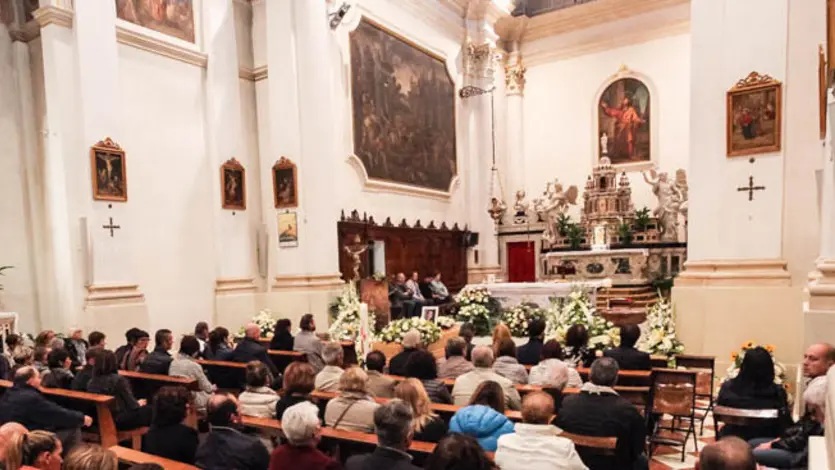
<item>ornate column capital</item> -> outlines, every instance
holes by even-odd
[[[525,74],[527,70],[520,60],[513,63],[508,63],[505,67],[505,74],[506,92],[507,96],[522,96],[524,93],[524,89],[526,81]]]
[[[465,73],[467,77],[477,79],[488,79],[492,84],[497,64],[497,50],[494,43],[488,41],[478,44],[469,40],[465,45]]]

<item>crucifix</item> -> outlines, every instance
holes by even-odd
[[[114,237],[114,229],[118,229],[122,228],[118,225],[114,225],[112,216],[108,219],[110,220],[108,225],[103,225],[102,228],[109,229],[111,238]]]
[[[759,190],[766,190],[765,186],[754,186],[753,176],[749,176],[749,182],[748,186],[736,188],[738,192],[743,192],[747,191],[749,193],[748,195],[749,201],[753,201],[753,192]]]

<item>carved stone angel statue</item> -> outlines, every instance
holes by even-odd
[[[658,198],[658,205],[653,211],[653,215],[658,218],[662,227],[662,240],[667,241],[677,241],[678,216],[682,199],[682,195],[676,185],[669,181],[667,172],[662,172],[658,173],[655,169],[651,169],[649,179],[646,172],[642,173],[644,180],[652,186],[653,194]]]
[[[556,226],[559,215],[567,212],[569,205],[576,205],[577,197],[579,192],[577,187],[572,185],[566,191],[556,178],[553,183],[548,181],[544,195],[544,199],[535,201],[536,205],[535,209],[542,220],[547,224],[543,236],[544,240],[550,243],[556,242],[557,237],[557,230]]]
[[[497,225],[501,225],[503,216],[506,212],[507,208],[506,204],[502,201],[495,197],[491,198],[491,203],[487,211],[491,217]]]
[[[525,198],[527,193],[523,190],[518,190],[516,193],[516,200],[514,205],[515,215],[517,217],[525,217],[529,209],[529,205]]]
[[[686,172],[684,169],[677,169],[676,173],[674,186],[678,189],[681,198],[679,206],[679,212],[686,218],[688,213],[689,203],[689,197],[688,193],[689,189]]]

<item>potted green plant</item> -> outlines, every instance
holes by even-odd
[[[617,232],[621,242],[624,245],[631,245],[633,240],[633,230],[631,224],[624,222],[619,224],[617,228]]]
[[[650,224],[651,223],[650,212],[650,208],[645,207],[635,212],[635,222],[634,220],[635,231],[640,232],[645,232]]]
[[[558,234],[563,237],[567,236],[567,231],[569,227],[572,223],[570,215],[564,213],[560,213],[558,217],[556,222]]]
[[[566,231],[566,235],[570,248],[575,250],[581,247],[584,234],[582,227],[578,224],[572,223],[567,226]]]

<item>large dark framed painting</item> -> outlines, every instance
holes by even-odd
[[[619,79],[608,85],[601,95],[598,105],[598,136],[602,142],[606,142],[608,157],[614,165],[632,164],[649,162],[651,158],[650,93],[648,87],[639,79],[629,77]]]
[[[242,164],[233,158],[224,163],[221,167],[222,209],[246,210],[246,184],[245,169]]]
[[[448,191],[457,172],[456,151],[455,85],[447,70],[445,61],[401,37],[364,18],[351,34],[351,62],[354,150],[370,179],[415,186],[440,191]]]
[[[120,19],[190,42],[195,42],[195,28],[193,0],[116,0],[117,15]]]
[[[123,149],[109,137],[91,147],[91,157],[92,187],[94,200],[99,200],[123,202],[127,202],[127,188],[126,155]]]
[[[273,177],[273,184],[275,208],[294,208],[298,207],[298,192],[297,167],[293,162],[285,157],[281,157],[274,165],[272,169]]]
[[[781,147],[782,96],[782,84],[769,76],[753,72],[739,81],[727,94],[726,126],[727,148],[727,155],[731,157],[780,151]]]

